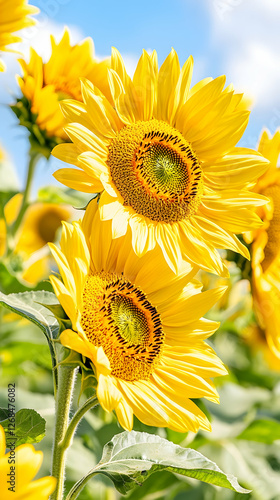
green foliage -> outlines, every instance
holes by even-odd
[[[280,423],[273,420],[257,419],[250,423],[247,428],[243,430],[239,436],[236,436],[240,439],[251,441],[255,441],[270,444],[277,440],[280,440]]]
[[[13,421],[11,418],[11,414],[8,410],[0,409],[0,422],[5,431],[6,439],[12,440],[16,447],[22,444],[29,443],[37,443],[41,441],[45,435],[46,422],[34,409],[22,409],[13,414]]]
[[[45,291],[32,291],[15,294],[6,295],[0,292],[0,304],[12,311],[34,323],[42,330],[46,337],[51,353],[53,367],[55,369],[59,362],[58,358],[57,349],[55,349],[55,342],[59,336],[60,328],[58,320],[52,312],[41,304],[45,304],[47,306],[60,305],[54,293]],[[56,370],[55,372],[55,378],[56,376]]]
[[[80,209],[85,207],[94,196],[93,193],[89,194],[76,191],[70,188],[64,188],[56,186],[46,186],[38,190],[37,196],[39,201],[42,202],[60,204],[67,204]]]
[[[59,302],[54,293],[46,291],[29,291],[31,292],[15,293],[7,295],[0,293],[0,304],[21,316],[28,319],[39,327],[43,331],[46,336],[48,341],[52,341],[58,337],[59,329],[58,321],[52,312],[42,305],[43,303],[47,306],[55,305],[59,305]]]
[[[18,259],[18,265],[19,271],[16,270],[16,265],[13,266],[14,270],[12,267],[14,261],[14,265],[17,256],[13,256],[13,261],[7,263],[0,261],[0,292],[7,294],[12,294],[16,289],[17,293],[33,290],[41,290],[52,291],[52,287],[49,281],[45,280],[38,283],[35,287],[30,285],[25,281],[21,279],[20,265],[19,256]]]
[[[124,494],[141,484],[153,473],[160,470],[165,470],[203,481],[217,486],[221,486],[242,493],[248,493],[249,491],[241,487],[235,477],[220,470],[217,465],[199,453],[192,449],[186,449],[172,443],[156,435],[132,431],[131,433],[125,432],[117,435],[105,446],[101,460],[97,466],[86,476],[86,480],[98,473],[102,473],[111,479],[118,491]]]

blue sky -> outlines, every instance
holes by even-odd
[[[116,46],[123,55],[129,69],[132,73],[143,48],[148,50],[157,49],[160,64],[164,60],[172,46],[177,51],[182,65],[191,53],[195,58],[194,82],[207,76],[215,77],[221,74],[226,74],[228,83],[232,82],[237,90],[247,92],[254,100],[250,121],[241,143],[247,147],[255,147],[262,127],[266,125],[273,133],[280,124],[280,57],[279,53],[280,31],[280,0],[176,0],[172,2],[165,0],[159,1],[145,0],[141,2],[111,1],[101,2],[86,0],[34,0],[30,3],[39,7],[41,11],[37,27],[31,28],[23,33],[23,42],[21,48],[27,58],[30,44],[42,55],[49,56],[49,34],[53,33],[59,38],[65,25],[70,26],[73,43],[79,41],[88,36],[94,39],[96,55],[101,58],[109,55],[111,46]],[[6,106],[13,101],[12,95],[19,94],[14,76],[19,71],[14,54],[4,57],[9,70],[4,75],[0,75],[0,100],[1,104],[0,141],[8,152],[17,169],[21,185],[25,174],[28,148],[25,130],[18,127],[16,119]],[[58,165],[58,160],[53,160],[47,165],[43,161],[39,166],[36,185],[54,183],[51,175]]]

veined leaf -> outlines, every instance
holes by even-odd
[[[45,435],[45,430],[46,422],[34,409],[22,409],[15,413],[12,413],[7,410],[1,410],[2,417],[6,414],[7,418],[0,422],[5,431],[7,445],[8,449],[10,441],[16,447],[22,444],[31,443],[37,443],[41,441]]]
[[[49,305],[59,305],[59,302],[54,293],[46,291],[29,291],[21,293],[14,293],[7,295],[0,292],[0,304],[23,317],[27,318],[38,326],[45,334],[47,338],[52,340],[57,338],[59,333],[59,327],[58,322],[52,312],[41,304],[45,303],[47,307]]]
[[[14,312],[36,324],[43,332],[47,339],[51,353],[54,368],[58,363],[57,354],[54,345],[54,341],[59,337],[59,323],[53,313],[48,308],[43,306],[42,304],[46,304],[46,306],[55,305],[59,305],[59,302],[54,293],[45,291],[28,291],[30,292],[16,293],[6,295],[0,292],[0,304]]]
[[[112,480],[117,490],[123,494],[141,484],[153,473],[161,470],[165,470],[203,481],[218,486],[224,487],[240,493],[249,493],[249,491],[241,487],[236,479],[233,475],[224,473],[216,464],[195,450],[183,448],[156,435],[132,431],[132,432],[124,432],[115,436],[110,442],[105,445],[102,458],[98,465],[93,469],[78,483],[72,488],[72,493],[80,491],[89,479],[98,473],[102,473]]]

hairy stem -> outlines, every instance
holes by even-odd
[[[58,384],[55,405],[55,430],[52,460],[52,466],[51,473],[57,480],[57,486],[55,491],[50,498],[52,500],[62,500],[63,496],[65,469],[66,454],[67,448],[64,444],[65,435],[68,427],[71,402],[74,387],[76,367],[62,365],[58,365]]]
[[[96,396],[93,396],[85,402],[83,406],[76,411],[70,422],[67,430],[66,430],[62,445],[66,448],[67,448],[71,445],[74,434],[77,426],[80,421],[83,417],[87,411],[97,406],[98,404],[98,400]]]
[[[95,475],[98,474],[98,470],[97,472],[92,472],[91,474],[84,477],[75,484],[71,489],[66,498],[66,500],[75,500],[83,489],[88,481]]]

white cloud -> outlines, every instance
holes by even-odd
[[[244,90],[252,96],[255,101],[255,105],[260,109],[271,105],[280,104],[279,86],[280,80],[279,28],[280,20],[280,0],[206,0],[211,16],[214,45],[220,46],[226,60],[224,66],[227,76],[239,90]]]
[[[232,54],[228,71],[232,80],[237,84],[239,88],[252,95],[255,101],[259,107],[269,106],[275,99],[279,100],[280,66],[280,54],[264,44],[259,42],[251,42],[245,47],[241,59],[240,54]]]
[[[124,53],[123,55],[122,53],[122,58],[123,58],[127,73],[128,73],[130,77],[133,77],[139,58],[137,55],[128,53]]]

